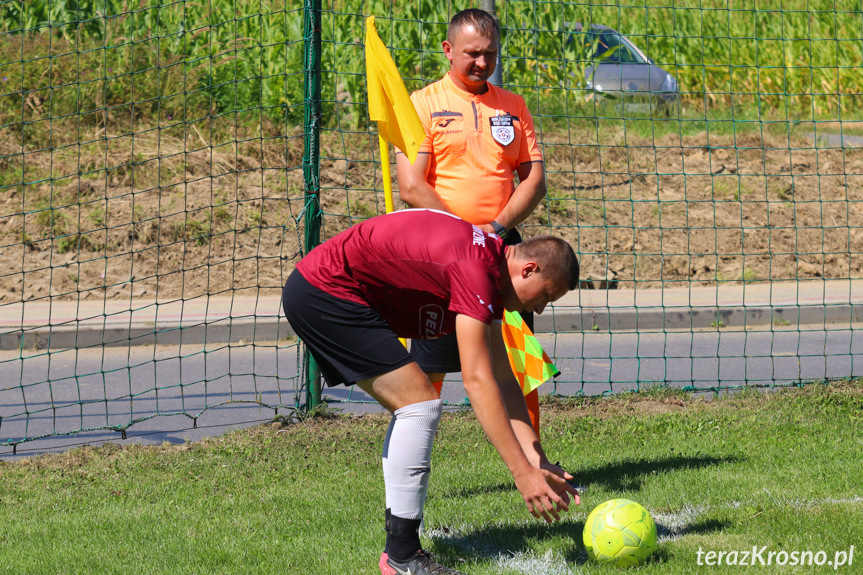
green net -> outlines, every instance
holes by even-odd
[[[385,209],[375,128],[366,117],[363,39],[365,17],[371,14],[410,91],[437,80],[449,69],[440,47],[455,7],[436,2],[233,0],[121,3],[114,0],[0,0],[0,358],[5,377],[0,388],[0,443],[10,447],[31,439],[98,430],[116,434],[177,414],[195,424],[216,405],[260,406],[259,418],[316,404],[316,370],[279,315],[280,288],[304,250]],[[495,4],[501,25],[502,85],[524,97],[534,118],[545,159],[549,196],[521,228],[525,236],[550,233],[572,240],[582,262],[583,287],[536,320],[541,340],[563,373],[548,390],[562,395],[614,393],[659,384],[714,391],[750,386],[779,386],[859,374],[861,284],[863,137],[860,67],[863,62],[863,15],[859,1],[627,0],[552,2],[508,0]]]
[[[231,403],[293,409],[298,405],[299,373],[296,344],[278,321],[280,289],[301,252],[301,219],[306,203],[303,180],[302,9],[283,2],[244,3],[78,2],[0,2],[0,223],[0,307],[4,376],[0,394],[0,441],[10,445],[41,437],[101,429],[118,434],[160,415],[183,415],[192,427],[210,407]],[[129,347],[126,356],[108,346]]]

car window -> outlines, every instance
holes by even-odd
[[[580,59],[586,57],[589,59],[595,59],[595,52],[592,47],[598,40],[597,35],[593,33],[588,33],[580,31],[570,35],[567,41],[567,48],[574,50],[573,54],[569,57]]]
[[[603,33],[598,35],[594,56],[594,59],[599,59],[609,63],[642,63],[641,59],[636,56],[622,40],[618,34]]]
[[[570,35],[566,46],[580,46],[574,57],[579,58],[586,56],[591,60],[600,60],[604,63],[646,63],[646,57],[642,56],[639,50],[632,45],[626,38],[614,32],[607,32],[591,31],[587,33],[580,31]]]

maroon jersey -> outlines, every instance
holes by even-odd
[[[375,308],[401,338],[434,338],[455,331],[455,315],[464,314],[487,324],[502,317],[503,308],[499,286],[500,274],[499,265],[504,256],[504,246],[497,236],[484,233],[478,228],[446,212],[424,210],[404,210],[366,220],[316,247],[297,264],[297,269],[310,284],[333,296]]]

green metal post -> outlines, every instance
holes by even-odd
[[[496,63],[496,67],[489,80],[493,84],[497,86],[502,86],[502,74],[501,47],[500,44]],[[499,23],[499,19],[497,15],[495,0],[481,0],[480,4],[480,8],[493,16]]]
[[[320,145],[321,97],[321,0],[304,0],[304,143],[303,174],[307,203],[304,216],[304,231],[305,253],[320,243],[321,212],[319,196],[320,188],[319,173]],[[321,390],[320,371],[312,355],[305,348],[304,357],[306,384],[306,409],[311,410],[321,402]]]

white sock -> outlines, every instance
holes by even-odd
[[[409,405],[395,411],[387,433],[383,449],[383,465],[386,499],[386,506],[390,509],[393,516],[405,519],[422,519],[430,472],[430,459],[434,437],[442,414],[442,401],[437,399]]]

